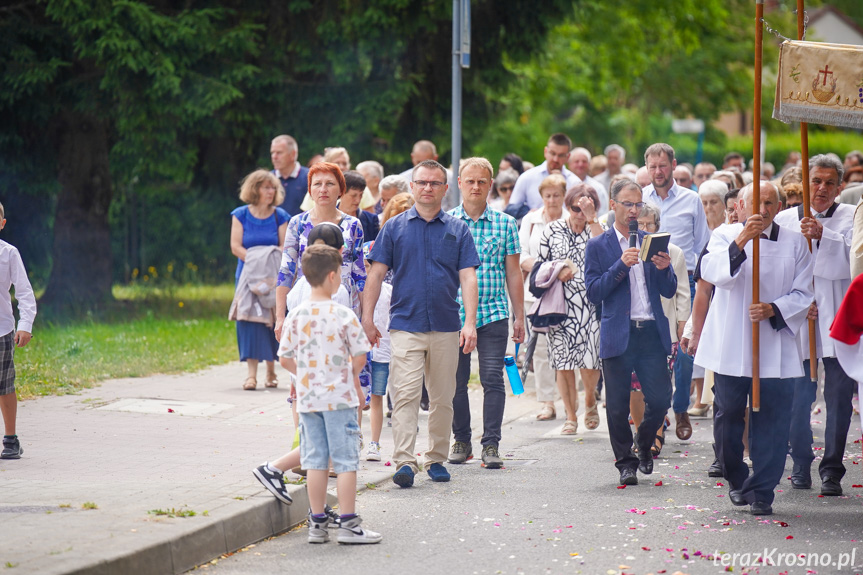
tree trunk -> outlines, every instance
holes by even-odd
[[[66,112],[57,131],[58,155],[58,179],[60,187],[54,226],[53,263],[47,287],[40,302],[61,310],[88,309],[99,303],[111,298],[112,274],[112,259],[108,213],[112,197],[112,185],[109,163],[108,129],[105,123],[83,113]]]

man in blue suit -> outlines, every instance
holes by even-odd
[[[671,350],[670,330],[659,297],[672,298],[676,292],[677,282],[667,253],[661,252],[645,263],[637,256],[645,232],[637,231],[630,237],[630,222],[636,220],[643,206],[641,187],[629,180],[622,180],[612,186],[610,207],[615,213],[614,227],[589,241],[586,248],[585,279],[588,300],[601,308],[600,350],[606,387],[607,417],[610,439],[622,485],[637,485],[636,468],[646,475],[652,473],[653,461],[650,449],[654,440],[655,432],[662,423],[671,403],[672,389],[667,360]],[[637,434],[638,457],[632,452],[633,438],[628,422],[631,375],[634,370],[637,375],[645,398],[645,414]],[[635,241],[635,247],[630,247],[630,238]]]

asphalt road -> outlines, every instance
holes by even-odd
[[[730,504],[724,479],[710,479],[705,472],[712,459],[710,419],[693,419],[695,433],[689,442],[678,441],[671,428],[667,443],[650,476],[639,475],[639,485],[619,490],[605,424],[595,431],[585,431],[582,420],[576,437],[559,436],[562,421],[536,422],[532,412],[505,426],[501,452],[507,460],[504,470],[486,470],[475,460],[461,466],[449,465],[453,480],[449,483],[433,483],[421,472],[413,488],[403,489],[388,482],[359,494],[358,509],[368,527],[383,534],[383,543],[371,546],[340,546],[334,540],[324,545],[308,545],[304,526],[198,568],[215,575],[290,572],[480,574],[582,573],[600,575],[662,573],[760,573],[863,573],[863,466],[861,454],[859,418],[852,421],[843,487],[846,495],[839,498],[818,497],[817,462],[813,466],[816,488],[808,491],[791,490],[787,477],[779,486],[772,517],[758,518]],[[816,446],[824,424],[820,421],[815,425]],[[472,390],[472,404],[480,397]]]

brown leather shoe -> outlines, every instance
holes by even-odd
[[[681,413],[675,413],[676,425],[676,434],[679,439],[684,440],[690,439],[692,435],[692,427],[688,413],[685,412]]]

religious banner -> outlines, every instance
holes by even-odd
[[[781,46],[778,78],[773,117],[786,123],[799,122],[823,124],[863,129],[863,46],[800,41],[784,41]]]

